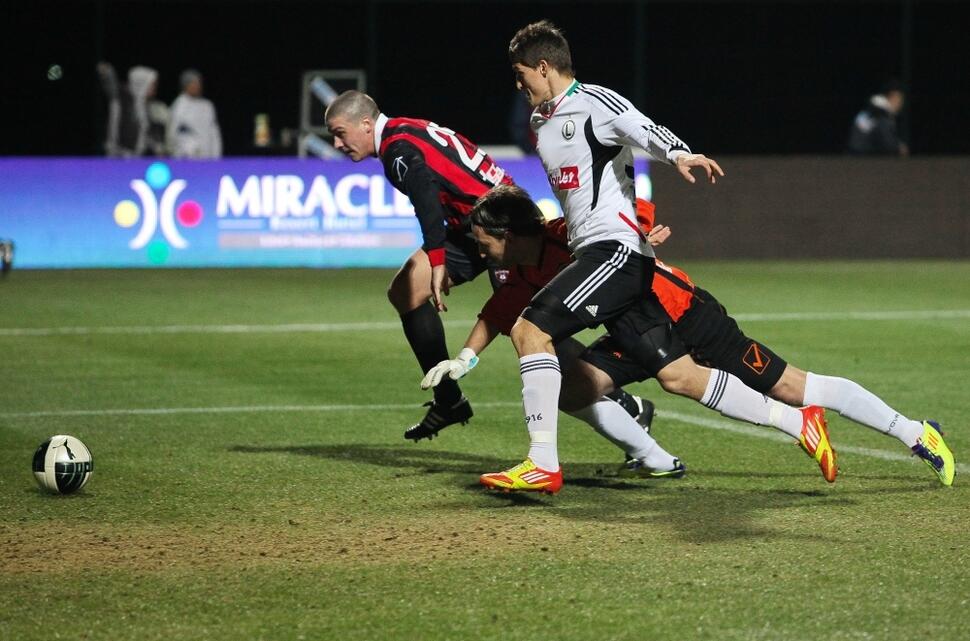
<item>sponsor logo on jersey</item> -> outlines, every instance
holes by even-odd
[[[598,311],[598,305],[588,305],[585,307],[586,311],[590,313],[590,315],[595,317]]]
[[[510,271],[507,269],[497,269],[493,271],[495,280],[501,284],[507,283],[509,277]]]
[[[562,132],[563,138],[567,140],[571,140],[575,133],[575,124],[573,120],[567,120],[564,124],[562,128]]]
[[[752,342],[742,359],[743,363],[758,375],[762,375],[771,361],[771,358],[761,352],[757,343]]]
[[[403,182],[405,176],[408,170],[408,165],[404,162],[403,157],[400,156],[395,158],[392,164],[392,167],[396,174],[398,182]]]
[[[555,190],[567,190],[576,189],[580,187],[578,166],[567,166],[551,172],[549,177],[551,186]]]

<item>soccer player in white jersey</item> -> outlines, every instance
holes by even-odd
[[[691,151],[679,138],[638,111],[629,101],[606,88],[579,83],[573,75],[569,45],[557,27],[545,20],[521,28],[510,43],[509,54],[517,85],[534,108],[531,121],[538,140],[536,147],[565,214],[570,248],[576,259],[538,292],[513,326],[511,337],[520,359],[525,417],[530,437],[529,453],[524,462],[505,471],[483,474],[479,481],[487,487],[509,491],[557,492],[563,484],[557,449],[557,409],[561,386],[560,366],[553,345],[583,329],[603,324],[624,351],[656,377],[665,390],[690,397],[729,417],[777,427],[797,439],[808,454],[816,459],[826,480],[833,483],[837,473],[836,454],[829,441],[823,409],[814,406],[798,410],[770,400],[724,370],[702,368],[693,362],[672,327],[671,320],[650,289],[654,268],[654,253],[636,219],[631,147],[641,147],[653,157],[671,164],[690,182],[696,181],[690,172],[695,166],[704,170],[711,183],[724,174],[716,162]]]

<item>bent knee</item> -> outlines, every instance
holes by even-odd
[[[519,354],[527,354],[543,352],[553,353],[552,342],[551,337],[536,325],[523,317],[519,317],[513,326],[510,333],[510,337]]]
[[[689,379],[682,377],[671,377],[658,379],[661,386],[666,392],[681,395],[688,395],[691,385]]]
[[[689,357],[685,356],[664,368],[657,374],[657,379],[663,389],[668,392],[697,399],[701,398],[706,388],[710,375],[711,370],[698,365]]]
[[[399,313],[403,314],[416,308],[428,301],[431,296],[430,275],[418,265],[412,256],[401,268],[392,279],[388,287],[386,294],[389,301]]]

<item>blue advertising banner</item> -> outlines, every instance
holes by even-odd
[[[423,241],[411,203],[388,183],[376,158],[363,161],[260,158],[214,161],[0,158],[0,236],[16,243],[15,265],[21,268],[305,266],[310,267],[398,267]],[[496,159],[536,200],[549,216],[561,215],[538,158]],[[638,168],[638,194],[644,187],[645,161]]]

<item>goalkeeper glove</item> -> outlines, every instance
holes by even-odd
[[[466,347],[462,349],[455,359],[442,361],[429,370],[421,382],[421,389],[427,389],[437,386],[446,374],[453,380],[456,380],[467,374],[469,370],[476,366],[479,360],[475,353],[472,349]]]

